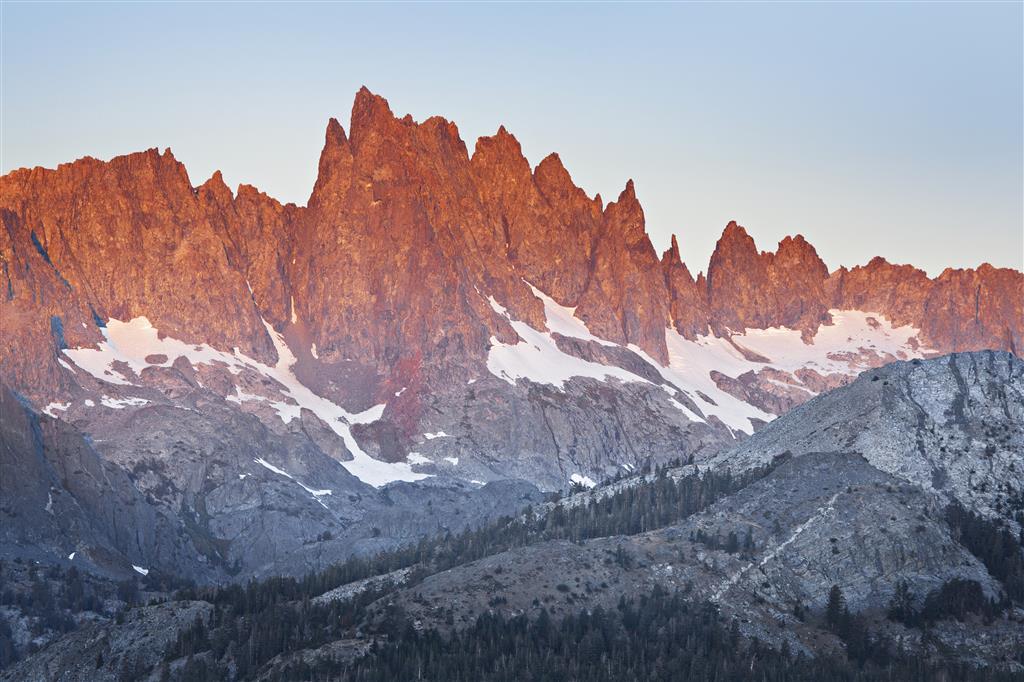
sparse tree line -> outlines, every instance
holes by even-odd
[[[393,588],[385,586],[363,592],[350,600],[316,603],[313,598],[343,584],[403,568],[413,568],[408,581],[513,548],[551,539],[583,540],[598,537],[635,534],[679,522],[768,474],[768,468],[739,477],[712,472],[673,479],[664,468],[632,486],[575,505],[557,504],[543,516],[528,510],[518,518],[505,517],[485,527],[423,540],[411,547],[368,558],[356,558],[299,579],[276,578],[218,588],[182,587],[173,599],[202,599],[214,605],[210,619],[198,619],[182,631],[159,664],[161,680],[254,679],[274,658],[347,638],[370,636],[374,642],[369,655],[347,666],[326,658],[278,670],[274,679],[331,680],[437,679],[462,680],[680,679],[751,679],[778,680],[835,679],[841,680],[1012,679],[1002,674],[907,659],[868,627],[866,619],[849,611],[839,585],[831,589],[824,613],[815,615],[798,605],[794,611],[801,620],[816,619],[845,643],[846,659],[808,659],[752,641],[740,641],[734,627],[722,621],[715,609],[660,590],[607,612],[597,609],[555,621],[543,609],[538,620],[484,613],[469,629],[450,635],[417,627],[398,609],[390,609],[383,621],[367,623],[368,607]],[[897,584],[887,615],[891,620],[922,629],[941,619],[994,619],[1012,602],[1021,603],[1022,538],[1005,527],[953,505],[945,514],[954,537],[977,556],[1007,590],[999,599],[986,599],[976,581],[953,580],[925,595],[914,595],[906,583]],[[14,605],[59,632],[67,613],[102,610],[110,598],[131,605],[140,602],[139,584],[131,580],[114,587],[114,594],[98,594],[74,569],[60,573],[16,593],[0,585],[0,604]],[[755,549],[751,536],[732,535],[695,538],[729,552],[752,553]],[[10,627],[0,618],[0,662],[13,663]],[[170,589],[174,582],[153,573],[142,581],[147,589]],[[123,680],[153,673],[124,661]],[[616,560],[627,569],[632,557],[623,551]],[[64,587],[50,592],[57,577]]]
[[[825,611],[816,616],[799,607],[801,620],[814,619],[844,642],[846,657],[807,659],[754,642],[740,644],[711,606],[687,602],[685,595],[657,592],[608,614],[600,610],[574,615],[556,624],[543,609],[537,621],[485,613],[468,629],[452,635],[415,627],[399,608],[389,608],[383,620],[371,626],[362,620],[370,603],[387,591],[367,593],[350,602],[319,606],[308,599],[340,584],[409,565],[412,556],[431,563],[424,573],[442,570],[512,547],[552,538],[578,540],[606,535],[631,534],[673,523],[694,513],[751,482],[710,475],[673,479],[661,470],[650,480],[601,499],[567,508],[558,504],[543,518],[527,512],[522,519],[504,519],[485,528],[422,542],[415,548],[372,559],[354,560],[302,580],[278,579],[181,596],[205,598],[218,606],[210,623],[197,622],[167,654],[167,661],[185,659],[186,679],[222,679],[231,663],[239,680],[260,669],[278,654],[308,649],[361,632],[376,638],[369,655],[349,666],[324,658],[315,663],[296,663],[272,673],[272,679],[335,680],[433,679],[437,680],[676,679],[746,679],[752,669],[766,680],[839,679],[848,680],[1013,679],[998,672],[981,672],[955,664],[931,663],[907,658],[880,634],[870,632],[866,617],[849,611],[839,585],[831,588]],[[897,585],[888,617],[916,628],[944,619],[995,618],[1009,603],[1009,595],[999,601],[982,598],[981,587],[974,581],[953,580],[917,600],[905,584]],[[956,537],[982,554],[996,577],[1012,575],[1013,553],[1021,553],[1020,544],[993,552],[990,539],[1000,532],[998,525],[951,507],[946,517]],[[753,539],[734,534],[699,538],[728,552],[752,553]],[[631,557],[620,549],[619,563],[628,569]]]

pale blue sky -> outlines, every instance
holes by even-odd
[[[454,4],[15,4],[3,2],[2,167],[48,166],[87,155],[103,158],[151,147],[171,147],[197,185],[219,167],[230,184],[248,182],[283,200],[304,204],[312,187],[327,118],[336,115],[346,128],[353,95],[362,83],[389,99],[394,112],[421,120],[436,113],[456,121],[469,147],[504,123],[519,139],[531,164],[557,150],[578,184],[611,200],[632,176],[659,252],[677,232],[684,258],[695,271],[703,269],[725,222],[734,218],[749,229],[761,248],[772,248],[784,234],[804,233],[831,267],[863,263],[875,255],[918,265],[935,275],[946,266],[971,267],[983,261],[1021,269],[1024,258],[1024,15],[1021,4],[580,4],[486,5]]]

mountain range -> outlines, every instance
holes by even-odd
[[[645,590],[669,583],[742,620],[742,635],[813,655],[818,629],[783,637],[770,630],[788,607],[822,609],[830,582],[843,583],[850,607],[879,610],[905,580],[923,597],[953,580],[973,581],[989,600],[1003,599],[1011,580],[986,564],[944,517],[960,509],[1017,537],[1022,490],[1020,359],[1024,341],[1024,273],[985,264],[936,276],[877,257],[865,265],[830,269],[800,234],[764,252],[736,222],[727,224],[705,269],[694,276],[675,239],[660,257],[650,241],[632,180],[611,203],[578,188],[555,153],[531,168],[515,138],[503,127],[469,151],[453,122],[395,116],[385,100],[364,88],[356,94],[348,131],[331,118],[308,205],[283,204],[247,184],[231,191],[219,172],[198,187],[168,149],[11,172],[0,178],[0,320],[0,561],[81,573],[105,586],[143,581],[156,600],[169,599],[175,587],[198,589],[334,570],[339,561],[372,561],[437,537],[507,530],[504,520],[531,510],[572,509],[551,499],[571,488],[579,505],[649,484],[654,469],[678,482],[698,474],[731,475],[700,508],[621,535],[537,536],[515,547],[414,572],[415,591],[405,583],[414,560],[383,590],[421,621],[449,632],[448,617],[471,624],[497,591],[473,592],[497,560],[517,587],[502,597],[524,614],[539,600],[535,576],[560,562],[594,585],[628,577]],[[208,606],[170,603],[138,618],[186,626]],[[622,551],[643,558],[641,574],[591,572],[601,556]],[[57,629],[31,635],[31,618],[10,612],[20,654],[56,638]],[[998,647],[970,649],[960,628],[941,645],[990,662],[1008,654]],[[731,534],[750,539],[741,559],[712,542]],[[367,602],[361,626],[373,631],[388,616]],[[25,591],[38,579],[15,567],[5,580]],[[837,564],[850,542],[874,557]],[[596,600],[609,609],[630,590],[614,588]],[[570,586],[571,604],[590,603]],[[450,613],[437,621],[440,599]]]
[[[894,360],[979,349],[1018,351],[1024,332],[1024,275],[1008,269],[947,270],[937,277],[877,258],[864,266],[830,270],[799,234],[764,253],[736,223],[727,225],[706,269],[695,278],[681,260],[677,240],[659,259],[649,239],[631,181],[613,203],[585,195],[554,154],[531,170],[515,138],[502,128],[469,153],[454,124],[436,116],[420,123],[393,115],[386,101],[363,88],[355,97],[348,135],[333,118],[328,125],[316,183],[306,207],[280,203],[248,185],[231,192],[218,173],[196,188],[172,153],[153,150],[103,161],[87,158],[56,168],[13,171],[0,180],[0,255],[5,283],[0,373],[7,388],[41,417],[70,425],[82,438],[72,449],[117,472],[96,485],[95,499],[142,499],[114,516],[137,532],[107,544],[129,564],[171,568],[216,580],[231,572],[300,571],[390,537],[403,542],[409,529],[387,531],[388,520],[364,528],[388,483],[403,482],[476,505],[474,490],[493,481],[520,480],[549,491],[688,453],[709,454],[823,391],[844,384],[862,370]],[[49,462],[53,470],[36,476],[33,507],[77,503],[64,462]],[[87,557],[94,541],[65,531],[19,541],[53,555]],[[320,551],[324,532],[345,538],[338,548]],[[268,545],[252,540],[254,508]],[[295,547],[271,549],[285,535]]]

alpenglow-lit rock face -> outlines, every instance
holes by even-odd
[[[201,557],[188,572],[200,577],[310,568],[347,553],[374,551],[440,527],[458,527],[514,509],[525,496],[584,480],[596,481],[651,461],[711,454],[825,390],[847,383],[860,372],[892,361],[979,348],[1019,353],[1024,335],[1024,275],[1008,269],[948,270],[932,280],[919,270],[875,259],[865,266],[830,272],[804,237],[785,238],[774,253],[760,251],[742,226],[728,224],[704,275],[683,264],[677,239],[660,259],[645,231],[643,211],[632,180],[608,205],[576,186],[561,159],[553,153],[532,169],[514,136],[502,128],[469,151],[454,124],[436,116],[420,123],[393,114],[386,100],[363,89],[356,96],[348,131],[331,119],[308,206],[285,205],[245,184],[232,193],[218,173],[197,187],[168,149],[12,172],[0,179],[0,263],[2,267],[0,378],[34,415],[18,433],[32,432],[32,420],[62,422],[62,442],[76,440],[75,459],[100,462],[127,476],[120,498],[145,500],[146,515],[129,523],[142,537],[166,523],[182,535],[172,543],[111,540],[109,548],[141,566],[171,565],[173,552]],[[107,526],[98,523],[87,533],[77,526],[43,529],[55,555],[66,556]],[[533,492],[504,488],[492,506],[479,505],[481,486],[511,479],[527,481]],[[407,522],[427,498],[448,501],[445,510]]]

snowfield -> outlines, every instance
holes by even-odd
[[[793,374],[800,369],[811,369],[824,376],[839,374],[853,377],[871,367],[891,361],[925,357],[926,350],[917,345],[919,330],[911,326],[895,327],[882,314],[853,310],[830,310],[834,324],[820,326],[810,343],[803,342],[801,331],[787,328],[752,329],[724,338],[710,334],[689,340],[670,328],[665,330],[670,362],[666,367],[633,344],[627,347],[657,369],[670,387],[663,387],[672,396],[676,388],[691,399],[703,415],[696,414],[671,396],[670,403],[691,421],[702,422],[713,415],[732,430],[752,434],[754,420],[766,422],[777,417],[720,389],[710,374],[715,371],[732,378],[770,368],[791,375],[791,384],[768,378],[767,382],[815,395],[815,391],[805,385]],[[575,377],[647,383],[651,382],[623,368],[587,361],[559,350],[551,334],[555,333],[611,347],[620,345],[595,336],[575,314],[575,309],[562,306],[531,284],[531,288],[544,305],[547,331],[538,331],[526,323],[512,319],[506,308],[491,297],[487,299],[493,310],[505,317],[521,339],[515,344],[505,344],[492,337],[487,364],[489,372],[512,385],[521,380],[551,385],[563,390],[566,382]],[[748,359],[759,356],[768,362]]]
[[[65,349],[64,353],[75,365],[101,381],[128,386],[132,385],[130,378],[114,369],[114,363],[124,362],[136,375],[148,367],[170,367],[178,357],[185,357],[194,365],[222,365],[234,375],[248,369],[271,379],[280,394],[280,401],[245,393],[236,387],[234,395],[226,398],[233,402],[264,401],[275,410],[282,421],[288,423],[300,416],[302,409],[310,409],[342,439],[354,459],[339,464],[362,481],[376,487],[395,481],[417,481],[431,475],[413,471],[408,462],[389,463],[374,459],[364,452],[351,433],[351,424],[368,424],[380,419],[387,404],[380,404],[358,413],[350,413],[338,405],[315,393],[299,381],[291,369],[297,360],[280,334],[264,321],[265,327],[278,353],[278,362],[272,367],[246,356],[237,350],[232,354],[219,351],[206,344],[189,344],[170,337],[160,338],[158,331],[144,316],[125,322],[111,318],[103,330],[104,339],[97,349],[85,348]],[[141,404],[134,397],[117,401],[105,398],[104,405],[118,408]],[[164,362],[148,362],[154,356],[165,356]]]

